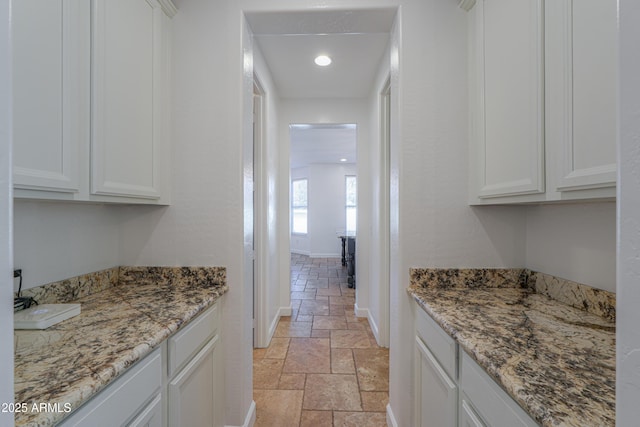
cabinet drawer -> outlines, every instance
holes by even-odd
[[[202,348],[208,340],[214,336],[218,330],[219,316],[217,303],[188,324],[184,329],[180,331],[168,340],[168,373],[170,377],[176,372]]]
[[[538,425],[505,391],[501,389],[495,381],[469,356],[463,351],[460,378],[460,383],[462,391],[473,405],[484,424],[490,427],[533,427]]]
[[[445,371],[452,379],[457,380],[457,344],[434,320],[419,307],[416,308],[416,330],[418,335],[426,344],[431,352]]]
[[[131,368],[118,379],[110,385],[93,399],[88,402],[61,424],[65,427],[105,427],[122,426],[143,408],[144,404],[150,400],[160,390],[162,383],[162,359],[160,347]]]

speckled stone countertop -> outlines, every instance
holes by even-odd
[[[615,426],[615,295],[539,273],[523,270],[498,270],[412,269],[409,293],[427,313],[523,407],[535,420],[545,426]]]
[[[26,403],[30,409],[34,403],[58,404],[58,410],[54,412],[28,412],[15,414],[15,426],[54,426],[69,414],[64,413],[65,403],[76,409],[135,363],[153,350],[190,320],[211,305],[228,290],[225,269],[220,267],[194,267],[176,268],[154,267],[121,267],[71,279],[24,292],[38,297],[39,303],[74,302],[81,303],[81,314],[42,331],[15,330],[15,402]]]

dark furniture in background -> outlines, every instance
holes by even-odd
[[[355,259],[356,245],[356,241],[355,237],[346,237],[346,260],[348,280],[348,284],[349,288],[355,288],[356,281],[355,278]]]

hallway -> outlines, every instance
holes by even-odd
[[[256,427],[295,427],[371,427],[386,426],[386,406],[388,402],[388,350],[377,345],[367,320],[354,317],[355,291],[347,286],[346,267],[342,266],[339,259],[313,258],[292,253],[291,264],[291,288],[292,316],[281,318],[269,347],[264,349],[254,349],[254,398],[257,408]]]

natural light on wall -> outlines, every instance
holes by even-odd
[[[303,234],[307,234],[307,215],[308,207],[307,184],[307,179],[298,179],[292,181],[292,195],[291,200],[292,202],[291,229],[293,233]]]
[[[346,229],[347,235],[354,235],[356,232],[357,206],[356,204],[357,200],[357,189],[356,176],[345,176],[346,188]]]

